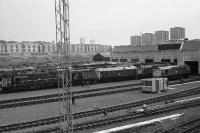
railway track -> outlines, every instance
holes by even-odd
[[[135,107],[140,106],[144,104],[148,104],[153,103],[160,102],[168,100],[175,99],[183,97],[188,96],[199,94],[200,94],[200,88],[194,88],[192,89],[191,89],[176,93],[166,95],[152,98],[142,100],[129,103],[125,104],[118,105],[104,108],[92,110],[82,112],[74,113],[73,115],[73,119],[78,119],[80,118],[92,116],[102,114],[102,111],[106,111],[107,113],[117,111],[123,110]],[[0,132],[13,131],[13,130],[24,129],[29,128],[36,127],[39,125],[45,125],[54,124],[59,122],[63,119],[59,116],[55,117],[54,117],[33,121],[29,121],[27,122],[14,124],[2,126],[0,128]]]
[[[200,117],[196,118],[195,118],[191,120],[190,120],[178,125],[179,126],[174,127],[170,129],[168,129],[160,133],[188,133],[193,132],[194,133],[194,131],[198,128],[199,130],[200,126]]]
[[[74,95],[76,99],[85,98],[89,97],[105,95],[119,93],[131,91],[135,91],[141,89],[141,88],[137,86],[141,84],[126,84],[128,85],[124,85],[109,87],[102,88],[92,89],[77,91],[72,92]],[[37,104],[46,103],[55,102],[59,101],[59,95],[58,93],[56,94],[47,95],[32,97],[16,99],[13,99],[0,101],[0,109],[15,107],[21,106],[25,106]],[[121,89],[122,88],[126,88],[124,87],[129,87],[131,88]]]
[[[188,102],[179,103],[171,105],[163,106],[149,109],[143,112],[135,112],[127,114],[114,117],[100,120],[98,120],[87,122],[76,124],[73,125],[73,129],[74,131],[81,130],[98,127],[109,125],[115,123],[117,123],[131,120],[142,117],[146,117],[159,114],[163,114],[168,112],[180,109],[191,107],[200,106],[200,99],[196,100],[195,100]],[[36,131],[35,133],[43,133],[56,132],[60,132],[62,131],[58,128],[60,127],[53,127],[48,129]],[[125,133],[127,133],[127,131],[122,132]],[[170,133],[172,133],[171,131]],[[183,131],[182,133],[184,133]]]
[[[58,93],[56,94],[52,94],[39,96],[23,98],[18,99],[14,99],[4,100],[0,101],[0,109],[10,108],[14,107],[25,106],[37,104],[47,103],[54,102],[58,102],[59,100],[59,95]],[[132,88],[120,90],[116,90],[125,87],[137,86],[141,84],[139,83],[135,83],[133,84],[120,85],[109,87],[100,88],[84,90],[76,91],[72,92],[74,95],[76,99],[91,97],[98,96],[113,94],[118,93],[132,91],[141,89],[139,88]],[[175,83],[169,83],[171,85]],[[190,81],[189,79],[188,82]],[[107,91],[110,90],[112,91]]]

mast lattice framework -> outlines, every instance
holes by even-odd
[[[70,100],[71,102],[71,88],[70,90],[71,84],[71,76],[70,69],[71,65],[70,48],[70,37],[69,18],[69,0],[55,0],[55,16],[56,30],[56,34],[57,54],[57,63],[59,64],[58,77],[58,86],[60,94],[59,106],[60,120],[61,131],[65,133],[73,132],[72,116]]]

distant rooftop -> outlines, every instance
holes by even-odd
[[[113,50],[114,53],[118,53],[135,52],[145,52],[165,50],[177,50],[181,49],[183,51],[200,51],[200,40],[184,40],[186,41],[181,41],[174,43],[172,40],[172,43],[161,44],[151,45],[139,45],[135,46],[133,45],[129,45],[115,46]]]
[[[128,46],[116,46],[114,47],[114,51],[112,52],[135,52],[133,51],[137,52],[152,51],[156,51],[157,49],[157,45],[139,45],[135,46],[131,45],[126,45]]]

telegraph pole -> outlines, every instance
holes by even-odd
[[[73,132],[72,116],[71,109],[71,102],[70,104],[71,98],[71,88],[70,90],[71,84],[71,74],[70,70],[71,66],[70,47],[70,37],[69,18],[69,0],[55,0],[55,16],[56,30],[56,34],[57,54],[57,63],[59,64],[58,73],[58,88],[60,93],[59,108],[60,118],[60,122],[61,132],[68,133]]]

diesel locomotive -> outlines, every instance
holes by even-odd
[[[95,67],[74,68],[70,69],[71,73],[71,84],[72,86],[77,85],[81,85],[85,83],[86,82],[90,84],[106,82],[120,81],[125,80],[135,79],[142,78],[150,78],[154,76],[159,77],[166,77],[170,79],[174,79],[180,76],[187,77],[190,73],[190,69],[188,65],[163,66],[151,65],[143,65],[145,64],[138,66],[129,65],[113,66],[108,66],[99,68]],[[61,86],[62,84],[62,74],[60,74],[57,70],[39,71],[38,71],[34,69],[32,70],[29,69],[23,72],[10,72],[9,70],[9,74],[4,71],[0,71],[0,90],[3,92],[30,91],[28,90],[44,89],[57,88],[58,86],[58,82]]]

